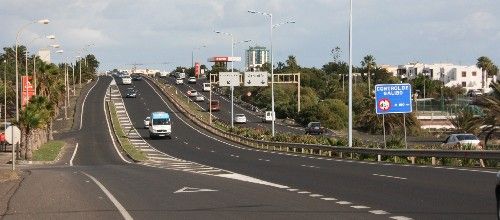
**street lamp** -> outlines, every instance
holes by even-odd
[[[36,66],[36,56],[34,53],[33,62],[33,72],[34,82],[34,86],[35,96],[37,93],[37,83]],[[46,38],[50,40],[54,40],[56,37],[53,35],[47,35]],[[49,45],[49,47],[56,48],[60,46],[57,44],[51,44],[53,45]],[[38,39],[42,38],[40,37],[33,39],[30,43],[37,39]],[[26,74],[27,76],[27,72],[26,70]],[[25,46],[28,47],[28,45]]]
[[[19,121],[19,87],[18,83],[19,79],[18,58],[18,50],[19,38],[23,30],[30,25],[33,24],[37,23],[42,24],[48,24],[50,21],[47,19],[43,19],[41,20],[33,21],[22,26],[17,32],[16,36],[15,55],[15,59],[16,79],[16,121]]]
[[[233,43],[233,45],[235,45],[236,47],[237,44],[250,42],[253,41],[249,39],[249,40],[238,41]]]
[[[194,50],[200,50],[202,48],[206,48],[206,45],[202,45],[202,46],[194,48],[193,47],[192,54],[192,68],[194,68]]]
[[[249,13],[254,14],[260,14],[270,18],[270,40],[271,60],[271,94],[272,122],[272,136],[275,136],[275,114],[274,93],[274,68],[273,43],[273,28],[278,27],[284,24],[292,23],[296,23],[293,21],[288,21],[274,25],[273,24],[273,17],[271,13],[260,12],[251,10],[248,10]]]
[[[66,93],[66,98],[63,100],[65,101],[64,105],[65,115],[65,119],[67,119],[67,109],[69,93],[68,87],[67,67],[66,59],[63,60],[65,66],[64,67],[64,72],[65,88],[67,95]],[[57,54],[61,54],[64,53],[64,50],[60,50],[56,51]]]
[[[353,94],[352,87],[352,0],[350,0],[349,3],[349,55],[349,85],[348,106],[348,147],[352,147],[353,138],[352,129],[353,117],[352,108],[352,98]]]
[[[234,69],[233,62],[234,64],[234,38],[233,34],[219,31],[214,31],[215,33],[230,36],[231,40],[231,73],[233,73]],[[234,86],[232,85],[230,86],[231,94],[231,128],[235,127],[234,126]],[[211,102],[210,104],[210,109],[211,107]]]

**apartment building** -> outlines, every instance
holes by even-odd
[[[401,78],[413,79],[420,75],[425,75],[430,79],[442,81],[445,86],[449,87],[457,85],[461,86],[468,91],[473,90],[479,90],[485,92],[489,92],[492,88],[488,88],[492,81],[496,81],[497,76],[488,77],[488,74],[481,69],[474,65],[467,66],[463,65],[456,65],[449,63],[426,64],[417,62],[415,63],[410,63],[402,65],[398,65],[397,72],[397,76]]]

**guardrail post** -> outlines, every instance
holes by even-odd
[[[432,164],[433,166],[436,165],[436,157],[432,157],[431,160],[432,158]]]
[[[304,154],[305,153],[305,149],[303,148],[301,148],[301,153]]]
[[[319,153],[319,155],[322,155],[322,150],[320,148]]]
[[[379,153],[377,156],[377,161],[380,162],[381,162],[381,155]]]
[[[410,157],[412,165],[413,164],[415,164],[415,157]]]
[[[329,151],[329,157],[332,157],[332,151]]]
[[[341,153],[339,155],[342,160],[343,157],[343,152],[339,152]]]

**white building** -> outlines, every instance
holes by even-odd
[[[484,92],[488,92],[492,89],[488,87],[492,81],[496,81],[496,76],[489,78],[487,73],[482,71],[482,69],[474,65],[468,66],[450,64],[450,63],[425,64],[416,62],[418,63],[411,63],[403,65],[399,65],[397,71],[397,76],[403,78],[413,79],[420,75],[424,75],[433,80],[439,80],[443,82],[445,86],[449,87],[457,85],[461,86],[467,90],[480,90]]]
[[[51,51],[49,50],[39,50],[38,53],[38,57],[43,61],[47,63],[51,63]]]
[[[247,49],[245,53],[246,57],[246,69],[249,70],[254,70],[254,69],[262,67],[262,65],[269,62],[269,51],[264,47],[258,46],[254,46],[256,47],[249,47],[249,49]]]

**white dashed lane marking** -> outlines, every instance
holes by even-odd
[[[389,214],[389,213],[383,210],[373,210],[369,211],[370,213],[378,215],[384,215]]]
[[[407,180],[407,178],[401,177],[393,176],[378,174],[371,174],[374,176],[378,176],[383,177],[396,179]]]

